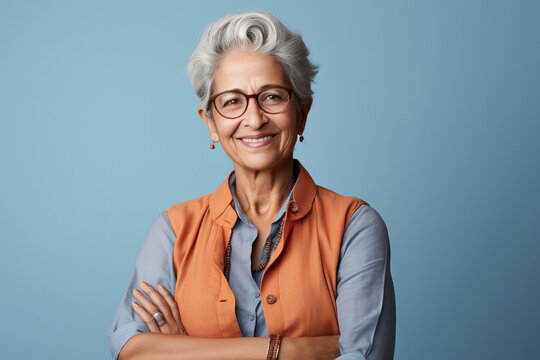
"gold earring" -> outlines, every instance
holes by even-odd
[[[213,142],[210,144],[210,149],[213,150],[215,149],[215,146]]]

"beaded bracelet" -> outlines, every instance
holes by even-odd
[[[280,346],[282,338],[280,335],[276,335],[274,334],[270,336],[269,346],[268,347],[267,356],[266,360],[277,360],[279,355]]]

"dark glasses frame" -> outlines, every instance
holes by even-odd
[[[273,86],[269,86],[263,89],[257,93],[251,94],[246,94],[241,91],[237,90],[227,90],[211,96],[209,100],[210,102],[218,113],[225,118],[230,119],[235,119],[240,117],[246,112],[249,105],[249,98],[255,98],[255,101],[260,109],[266,113],[271,114],[277,114],[285,111],[288,107],[291,102],[292,96],[294,94],[294,90],[288,87],[277,85]],[[242,95],[246,98],[246,105],[244,109],[240,115],[232,117],[224,115],[219,111],[215,103],[215,99],[221,95],[226,93],[234,93]],[[287,103],[285,107],[281,110],[277,112],[270,112],[264,109],[259,102],[259,96],[264,92],[275,88],[279,88],[287,91],[289,98]]]

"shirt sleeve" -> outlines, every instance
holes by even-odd
[[[340,332],[339,348],[342,355],[336,359],[343,360],[389,360],[393,359],[395,341],[395,324],[396,320],[394,288],[390,272],[390,249],[386,225],[378,213],[368,205],[364,204],[357,209],[349,221],[343,238],[337,275],[337,309]]]
[[[110,346],[113,359],[117,359],[120,351],[127,341],[133,336],[139,333],[150,331],[146,325],[133,310],[131,304],[134,299],[132,293],[133,290],[139,287],[140,281],[145,281],[156,288],[159,283],[169,290],[173,296],[176,282],[176,277],[173,266],[173,253],[176,237],[173,230],[166,212],[162,212],[156,219],[151,226],[136,257],[134,267],[130,278],[128,287],[123,296],[109,331]]]

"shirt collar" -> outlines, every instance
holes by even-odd
[[[294,221],[303,217],[311,210],[317,190],[317,188],[312,178],[298,160],[294,160],[296,182],[289,197],[289,201],[285,203],[277,216],[276,220],[280,219],[284,212],[288,211],[287,217],[287,221]],[[235,224],[238,217],[245,217],[241,220],[247,219],[240,208],[238,213],[234,209],[235,197],[230,185],[235,183],[234,172],[231,172],[227,178],[209,197],[209,209],[211,218],[219,224],[232,229]]]
[[[236,195],[236,179],[235,174],[233,171],[229,177],[229,186],[233,200],[233,206],[237,214],[241,221],[248,225],[253,226],[243,211],[242,207],[241,207]],[[293,199],[293,195],[294,189],[296,185],[300,171],[299,167],[295,161],[294,166],[293,173],[294,183],[286,202],[282,206],[276,217],[272,223],[275,223],[281,220],[287,210],[288,202]]]

